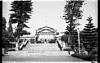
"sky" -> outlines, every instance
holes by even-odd
[[[27,25],[31,28],[27,29],[26,30],[32,33],[31,34],[33,37],[35,33],[35,29],[36,30],[39,28],[46,26],[48,26],[55,29],[59,32],[64,32],[66,28],[67,24],[66,24],[64,19],[62,17],[64,13],[64,10],[65,0],[56,0],[44,1],[40,0],[42,1],[37,0],[37,1],[32,0],[32,2],[34,2],[32,6],[33,6],[33,10],[31,11],[33,11],[31,15],[32,15],[31,18],[30,20],[29,18]],[[97,22],[98,18],[98,14],[97,16],[98,13],[97,8],[98,10],[97,4],[98,6],[97,1],[98,0],[90,0],[92,1],[88,0],[84,0],[86,1],[84,2],[88,4],[83,5],[82,9],[83,11],[83,16],[81,20],[78,20],[81,25],[79,27],[81,31],[84,27],[86,23],[87,25],[87,20],[86,22],[87,17],[92,16],[93,18],[93,22],[96,27],[98,26],[98,20]],[[8,20],[9,22],[10,13],[12,12],[8,11],[11,9],[11,1],[4,1],[3,4],[3,17],[5,17],[7,22]],[[17,25],[13,25],[13,29],[15,26]],[[8,28],[8,23],[7,26]]]

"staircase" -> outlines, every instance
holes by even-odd
[[[48,44],[50,43],[46,44],[27,44],[29,45],[25,47],[27,48],[23,49],[24,51],[33,52],[31,51],[36,52],[37,50],[37,52],[41,51],[41,52],[45,51],[43,52],[50,51],[60,51],[57,44],[56,43],[52,44]]]
[[[42,56],[67,56],[65,55],[69,56],[68,52],[66,51],[60,51],[60,49],[59,49],[57,44],[56,43],[50,44],[52,43],[49,43],[45,44],[27,44],[27,45],[22,51],[8,52],[10,55],[21,56],[31,56],[35,57]]]

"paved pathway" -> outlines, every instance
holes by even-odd
[[[28,44],[25,49],[24,49],[21,51],[8,52],[8,55],[7,55],[3,57],[2,58],[3,61],[26,61],[24,62],[29,61],[34,61],[32,62],[36,61],[37,62],[44,61],[48,62],[46,61],[57,61],[55,62],[61,61],[59,62],[68,61],[86,61],[84,60],[70,56],[67,51],[60,51],[59,48],[58,48],[56,43],[54,44]]]

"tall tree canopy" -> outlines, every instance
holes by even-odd
[[[97,27],[96,29],[92,22],[93,18],[92,20],[92,17],[88,17],[87,22],[88,20],[88,24],[86,24],[86,25],[82,32],[81,31],[81,36],[83,43],[85,47],[88,51],[91,51],[93,48],[94,47],[98,45],[98,36]]]
[[[73,42],[71,41],[72,39],[71,38],[73,37],[71,36],[73,32],[76,32],[75,29],[76,26],[80,24],[78,22],[77,24],[77,19],[81,19],[82,17],[82,12],[81,8],[83,4],[84,1],[80,0],[75,0],[77,1],[72,0],[68,0],[67,2],[66,0],[66,4],[64,8],[65,9],[64,13],[65,12],[64,16],[63,16],[66,21],[67,25],[68,24],[66,28],[66,30],[69,34],[69,42]]]
[[[22,34],[23,28],[30,28],[25,24],[29,22],[27,22],[28,20],[28,18],[29,20],[32,12],[32,2],[30,1],[14,1],[14,3],[13,1],[11,5],[12,9],[9,11],[13,11],[12,15],[11,13],[10,15],[10,19],[11,23],[18,23],[17,28],[14,34],[15,36],[15,37],[19,38],[21,36],[25,34],[23,32]]]

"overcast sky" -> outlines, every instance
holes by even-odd
[[[39,27],[47,26],[51,27],[55,29],[59,32],[64,32],[67,25],[66,24],[64,18],[63,20],[61,16],[63,16],[64,12],[64,10],[65,0],[61,0],[63,1],[33,1],[34,3],[33,2],[33,7],[31,19],[28,20],[29,23],[26,24],[31,28],[27,29],[27,30],[31,32],[31,35],[34,35],[36,29],[41,28]],[[96,27],[98,26],[97,23],[98,25],[97,16],[98,18],[97,13],[97,9],[98,9],[97,5],[97,1],[95,0],[94,1],[88,0],[90,1],[85,0],[85,2],[88,4],[82,6],[84,7],[82,7],[83,13],[83,18],[80,20],[78,20],[81,25],[79,26],[81,30],[85,27],[84,26],[87,22],[86,20],[88,16],[92,16],[93,18],[93,22]],[[8,22],[9,18],[11,12],[9,10],[12,8],[10,7],[11,1],[4,1],[3,4],[3,17],[5,17]]]

